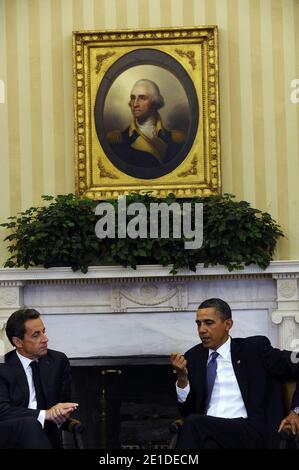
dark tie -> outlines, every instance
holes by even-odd
[[[207,366],[206,387],[207,392],[205,405],[205,409],[207,410],[209,405],[216,377],[217,371],[217,358],[219,355],[219,353],[215,351],[211,353]]]
[[[32,371],[33,382],[34,384],[36,396],[37,405],[37,409],[44,410],[46,409],[46,403],[42,387],[40,376],[40,369],[38,361],[32,361],[30,364]]]

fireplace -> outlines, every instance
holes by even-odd
[[[166,448],[170,440],[169,424],[179,416],[176,406],[175,385],[175,377],[169,364],[169,358],[161,356],[130,356],[132,357],[106,358],[88,358],[71,360],[73,385],[73,399],[79,402],[80,406],[77,413],[85,426],[85,431],[83,437],[85,447],[91,449],[111,449],[115,448],[130,449],[157,449]]]
[[[153,266],[139,266],[135,269],[116,266],[90,267],[88,273],[74,272],[69,268],[31,268],[27,270],[20,268],[11,268],[0,269],[0,354],[7,352],[11,347],[4,333],[5,322],[11,313],[23,305],[40,310],[46,327],[50,348],[64,351],[71,360],[74,380],[74,398],[80,402],[80,415],[86,427],[86,446],[91,448],[164,446],[167,439],[168,423],[177,415],[174,392],[174,375],[168,363],[169,354],[173,351],[185,352],[199,341],[194,321],[196,309],[202,300],[213,297],[220,297],[227,301],[232,308],[234,325],[231,336],[238,337],[266,335],[274,346],[293,350],[298,346],[299,330],[299,261],[273,261],[265,271],[253,265],[247,266],[242,270],[231,272],[220,266],[205,268],[199,264],[194,272],[181,269],[175,277],[169,273],[171,267]]]

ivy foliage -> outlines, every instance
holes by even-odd
[[[231,194],[205,196],[188,200],[176,199],[172,193],[162,200],[147,193],[142,195],[134,193],[126,196],[126,205],[137,202],[142,203],[147,209],[148,238],[118,238],[118,200],[107,201],[115,208],[115,238],[98,239],[95,232],[96,223],[101,218],[95,214],[95,208],[101,202],[73,195],[41,196],[46,205],[31,208],[12,217],[2,224],[9,232],[5,239],[9,244],[8,249],[11,255],[5,263],[5,267],[19,267],[42,266],[46,268],[57,266],[71,266],[74,271],[79,269],[85,273],[90,265],[119,265],[135,267],[139,264],[154,264],[171,265],[171,273],[176,273],[179,268],[188,268],[195,271],[197,263],[203,263],[205,267],[219,264],[227,267],[229,271],[242,268],[246,265],[253,263],[265,270],[273,256],[278,239],[283,235],[282,230],[269,214],[253,208],[245,201],[236,201]],[[187,240],[183,235],[179,238],[174,237],[171,216],[169,224],[170,228],[168,238],[149,238],[150,203],[163,203],[170,205],[175,202],[181,205],[187,202],[191,204],[192,223],[194,228],[195,203],[203,203],[203,245],[197,249],[185,249],[184,244]],[[136,216],[127,216],[127,223]]]

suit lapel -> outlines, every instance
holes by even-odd
[[[205,395],[206,381],[206,368],[208,356],[208,349],[204,348],[200,345],[201,349],[198,350],[197,356],[198,356],[195,362],[195,383],[197,388],[197,392],[196,394],[197,398],[196,403],[196,412],[202,412],[204,393]]]
[[[231,353],[232,363],[237,381],[239,386],[244,403],[247,409],[248,393],[248,380],[245,368],[245,362],[242,354],[242,350],[239,343],[232,339],[231,342]]]
[[[46,356],[42,356],[39,360],[40,368],[40,374],[42,386],[47,405],[49,408],[51,402],[50,398],[51,386],[51,361],[47,355]]]
[[[14,350],[14,354],[10,357],[8,362],[10,367],[18,382],[20,387],[24,394],[24,402],[25,406],[28,406],[29,400],[29,388],[27,379],[26,374],[23,367],[21,362],[18,357],[15,351]]]

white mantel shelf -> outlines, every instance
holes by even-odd
[[[6,268],[0,269],[0,285],[5,282],[10,281],[26,281],[28,282],[41,281],[87,280],[116,280],[128,282],[131,280],[135,281],[156,278],[166,278],[174,280],[178,280],[192,278],[207,278],[212,276],[245,278],[249,276],[260,277],[275,277],[275,275],[288,275],[294,277],[299,277],[299,260],[293,260],[289,261],[272,261],[268,267],[264,270],[255,265],[245,266],[243,270],[237,270],[229,271],[223,266],[217,266],[204,268],[203,264],[198,264],[195,272],[187,269],[179,269],[176,275],[170,274],[171,267],[164,267],[161,265],[138,265],[136,269],[119,266],[91,266],[86,274],[79,271],[72,271],[70,267],[51,268],[47,269],[43,268]]]
[[[118,266],[92,266],[85,275],[80,271],[73,272],[70,267],[50,268],[8,268],[0,269],[0,355],[9,349],[4,329],[7,319],[14,311],[23,306],[35,308],[42,314],[53,349],[63,350],[70,358],[143,356],[148,355],[166,356],[172,351],[185,351],[198,342],[194,319],[197,307],[205,299],[213,297],[224,298],[232,308],[234,321],[233,336],[247,336],[261,334],[268,336],[273,345],[294,350],[299,344],[299,260],[286,261],[272,261],[265,271],[254,265],[247,266],[242,270],[229,271],[223,266],[204,268],[202,264],[198,264],[195,272],[183,268],[175,275],[170,274],[171,267],[155,265],[140,265],[135,269]]]

